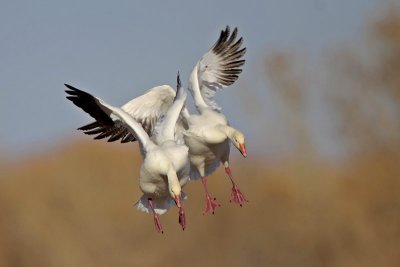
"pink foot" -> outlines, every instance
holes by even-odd
[[[240,205],[242,208],[243,203],[248,201],[245,197],[241,192],[239,188],[234,181],[232,173],[228,165],[226,168],[225,166],[225,171],[228,175],[231,181],[233,186],[232,189],[230,202],[234,201],[233,202]]]
[[[216,200],[216,198],[212,198],[208,195],[207,197],[206,195],[206,206],[204,211],[203,214],[211,212],[213,215],[216,209],[216,208],[221,206]]]
[[[242,208],[242,204],[249,201],[245,198],[245,197],[241,192],[239,188],[235,183],[232,188],[231,197],[230,202],[233,202],[232,201],[237,204],[239,204]]]
[[[181,207],[179,210],[179,223],[182,227],[182,230],[185,230],[186,226],[186,221],[185,212],[183,208]]]
[[[153,213],[155,227],[157,231],[157,232],[161,233],[160,232],[163,234],[164,233],[162,227],[161,222],[160,224],[159,216],[155,213]]]
[[[203,210],[203,214],[211,212],[213,215],[216,209],[216,208],[221,206],[216,200],[216,198],[211,198],[207,187],[207,181],[206,177],[201,177],[201,180],[203,184],[206,196],[206,206],[204,212]]]
[[[148,198],[148,201],[152,211],[153,215],[154,222],[157,232],[161,232],[163,235],[163,231],[162,226],[160,222],[159,217],[156,213],[153,206],[153,202],[152,198]]]

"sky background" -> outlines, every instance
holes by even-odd
[[[238,82],[228,90],[219,93],[218,100],[233,125],[246,133],[250,150],[264,150],[254,140],[262,139],[247,121],[255,119],[255,115],[244,112],[248,103],[240,103],[239,89],[266,94],[267,113],[261,116],[274,116],[273,96],[266,86],[265,78],[262,74],[263,59],[269,51],[286,49],[317,56],[342,41],[349,40],[360,34],[366,21],[381,11],[383,1],[373,0],[334,1],[320,0],[288,1],[283,0],[265,1],[204,1],[169,1],[2,1],[0,12],[0,150],[12,157],[36,153],[83,135],[76,128],[91,121],[90,117],[66,100],[63,83],[67,83],[88,91],[115,105],[121,105],[151,87],[163,84],[175,86],[176,74],[179,69],[184,85],[192,68],[201,55],[207,51],[217,38],[221,29],[228,25],[239,28],[239,34],[244,37],[247,49],[246,64]]]

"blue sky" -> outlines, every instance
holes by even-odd
[[[218,100],[233,124],[252,137],[258,134],[251,130],[246,122],[252,118],[244,113],[237,92],[244,83],[253,85],[251,90],[266,90],[258,86],[266,79],[260,76],[263,57],[271,50],[297,50],[312,54],[318,54],[344,40],[349,40],[361,31],[366,20],[375,15],[382,5],[382,1],[374,0],[333,1],[321,0],[290,1],[286,0],[260,1],[204,1],[11,1],[3,2],[0,9],[0,134],[0,150],[13,156],[36,152],[83,135],[74,129],[92,120],[88,116],[65,99],[63,83],[68,83],[89,91],[115,105],[120,105],[147,89],[160,84],[174,85],[177,71],[180,70],[183,82],[201,55],[214,43],[221,29],[228,25],[238,27],[248,49],[244,71],[238,83],[227,91],[219,93]],[[257,144],[249,144],[255,148]]]

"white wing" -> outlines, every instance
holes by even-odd
[[[141,125],[140,123],[136,122],[134,118],[129,114],[121,108],[112,106],[108,104],[104,101],[90,94],[67,84],[64,85],[69,89],[65,91],[68,95],[70,95],[66,97],[71,101],[77,106],[83,109],[87,113],[91,116],[97,121],[111,126],[117,124],[128,129],[129,133],[133,135],[140,143],[142,148],[145,150],[155,144],[150,140],[148,135]]]
[[[175,92],[169,85],[163,85],[152,88],[144,94],[128,102],[124,105],[121,108],[141,124],[145,131],[151,136],[156,123],[162,115],[164,115],[172,104],[175,96]],[[85,134],[92,135],[98,135],[93,139],[99,139],[108,138],[108,142],[119,140],[123,143],[137,140],[129,131],[124,124],[116,123],[108,123],[107,121],[96,119],[96,121],[87,125],[80,127],[79,130],[83,130]],[[90,109],[90,103],[81,103],[89,109]]]
[[[232,84],[238,79],[238,75],[242,72],[241,66],[246,62],[242,58],[246,51],[246,48],[241,48],[243,40],[241,36],[237,41],[237,27],[230,35],[230,29],[228,25],[225,30],[221,31],[219,38],[210,50],[202,56],[202,58],[198,61],[191,74],[189,81],[189,89],[193,95],[196,106],[199,111],[203,108],[209,107],[215,110],[220,110],[213,98],[217,90]]]
[[[178,135],[183,131],[182,126],[182,122],[183,118],[180,118],[181,111],[184,106],[186,100],[187,94],[181,85],[180,77],[178,71],[177,80],[177,92],[173,102],[166,113],[157,123],[155,127],[153,135],[155,137],[157,145],[167,140],[179,141],[177,143],[183,143],[183,136]]]
[[[130,101],[121,107],[139,122],[141,123],[146,131],[152,132],[157,121],[161,116],[165,114],[174,101],[175,96],[175,92],[170,86],[166,85],[162,85],[153,88],[149,90],[144,94]]]

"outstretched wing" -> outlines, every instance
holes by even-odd
[[[162,115],[166,113],[170,105],[172,105],[175,96],[175,92],[169,85],[163,85],[152,88],[144,94],[130,101],[120,108],[127,113],[140,123],[147,134],[151,136],[157,121]],[[92,135],[98,135],[93,138],[98,139],[108,138],[108,142],[112,142],[120,139],[122,144],[131,141],[136,141],[136,139],[129,131],[126,125],[117,121],[112,124],[110,122],[100,118],[98,119],[94,122],[86,125],[77,129],[84,131],[85,134]],[[86,98],[81,100],[81,106],[83,106],[87,109],[94,109],[90,99]]]
[[[236,27],[231,34],[229,26],[227,26],[225,30],[222,30],[217,41],[207,53],[206,52],[197,63],[191,75],[189,82],[189,88],[194,96],[197,108],[205,104],[215,110],[220,110],[213,98],[217,90],[233,84],[238,79],[239,75],[242,71],[241,67],[244,65],[245,61],[243,58],[247,48],[241,48],[243,42],[243,38],[236,39],[238,31]],[[196,90],[200,90],[201,100],[200,98]],[[196,93],[198,99],[196,100]],[[203,103],[197,103],[203,101]]]
[[[148,144],[153,144],[148,135],[142,127],[140,123],[136,122],[129,114],[120,108],[108,104],[104,101],[88,93],[78,89],[70,85],[66,84],[64,85],[69,89],[65,91],[68,95],[67,98],[77,106],[83,109],[87,113],[91,116],[97,121],[107,125],[119,124],[126,128],[140,143],[143,148],[147,149]]]

